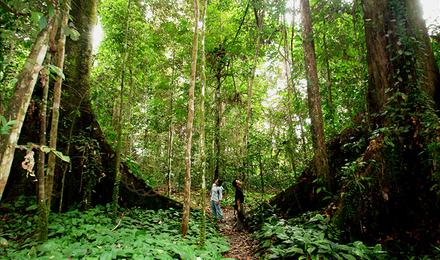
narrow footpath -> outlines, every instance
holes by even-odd
[[[228,258],[252,260],[253,259],[258,259],[252,255],[255,250],[258,243],[252,239],[250,235],[247,231],[234,231],[235,217],[233,208],[227,207],[222,208],[224,217],[224,222],[219,224],[219,228],[221,233],[228,239],[230,246],[230,250],[222,256]]]

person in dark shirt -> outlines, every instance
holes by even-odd
[[[244,195],[242,191],[241,186],[242,184],[240,180],[236,179],[232,182],[232,184],[235,189],[235,198],[234,207],[236,214],[237,218],[236,219],[235,228],[240,231],[244,229],[246,216],[245,214],[244,203]]]

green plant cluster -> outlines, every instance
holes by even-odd
[[[0,204],[0,259],[6,254],[6,250],[18,250],[22,247],[29,247],[33,245],[36,240],[33,236],[38,219],[37,210],[37,206],[35,197],[26,197],[22,196],[12,202]]]
[[[258,233],[257,231],[256,238],[260,241],[261,253],[261,258],[266,259],[292,258],[299,259],[386,259],[387,255],[382,249],[380,243],[373,247],[367,246],[360,241],[356,241],[348,244],[343,244],[336,241],[331,237],[337,237],[338,231],[333,228],[328,224],[328,220],[322,214],[308,213],[299,217],[288,220],[281,219],[274,215],[267,219]]]
[[[0,224],[3,230],[17,230],[18,232],[8,234],[2,233],[0,240],[0,258],[23,259],[128,259],[194,259],[198,257],[205,259],[217,259],[222,258],[221,254],[228,250],[227,242],[220,236],[214,226],[208,225],[207,230],[209,234],[203,248],[199,246],[199,236],[200,214],[195,212],[190,219],[190,229],[187,236],[183,240],[180,230],[181,214],[173,209],[156,211],[141,209],[132,209],[122,212],[117,216],[112,215],[111,207],[100,206],[83,212],[75,210],[60,214],[51,215],[49,230],[49,240],[42,244],[27,241],[36,241],[29,234],[38,219],[23,214],[19,222],[14,222],[14,227],[6,227],[4,223]],[[25,235],[29,238],[25,241],[14,241],[13,236],[18,237]],[[29,227],[24,229],[18,227]]]
[[[135,176],[141,179],[145,182],[145,184],[153,188],[155,188],[157,185],[158,184],[156,179],[153,178],[149,175],[145,174],[145,173],[142,168],[137,162],[132,159],[134,158],[128,157],[124,162],[124,164],[128,166],[129,170],[129,172],[133,174]]]
[[[3,115],[0,115],[0,135],[7,135],[10,129],[13,125],[17,123],[15,120],[9,121],[9,123]]]

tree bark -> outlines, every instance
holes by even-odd
[[[206,181],[206,165],[205,142],[206,135],[205,132],[205,100],[206,78],[205,67],[206,63],[205,48],[206,13],[207,5],[207,0],[203,0],[202,4],[201,19],[202,26],[201,30],[200,49],[201,54],[200,75],[200,115],[200,124],[199,128],[200,138],[200,166],[202,178],[201,193],[201,199],[202,219],[200,237],[202,247],[205,243],[206,237],[206,196],[207,192]]]
[[[389,60],[392,54],[387,52],[391,40],[387,39],[390,37],[389,32],[395,26],[391,21],[392,19],[389,7],[390,1],[363,0],[362,4],[364,12],[365,28],[366,39],[368,55],[367,55],[369,75],[368,102],[368,107],[370,115],[382,111],[385,103],[389,96],[385,93],[392,87],[390,82],[393,71],[393,65]],[[421,9],[418,0],[406,0],[405,3],[408,22],[408,31],[417,41],[419,45],[417,51],[418,65],[423,76],[423,81],[422,88],[436,103],[438,108],[440,101],[440,76],[438,68],[435,61],[425,23],[422,17]],[[375,120],[376,126],[381,124]]]
[[[260,174],[261,190],[262,194],[265,194],[265,190],[264,175],[264,167],[262,159],[262,155],[260,153],[259,158],[259,166]]]
[[[332,78],[331,73],[329,53],[328,49],[326,32],[324,31],[323,39],[324,51],[324,60],[326,68],[326,76],[327,96],[327,101],[329,109],[329,113],[331,128],[332,130],[334,127],[334,107],[333,103],[332,86]]]
[[[48,48],[48,39],[49,33],[53,25],[53,21],[52,18],[49,22],[47,27],[39,33],[37,37],[30,53],[21,72],[18,77],[13,96],[11,98],[9,104],[10,104],[5,117],[7,121],[15,120],[16,122],[12,127],[8,135],[0,137],[0,200],[1,200],[9,175],[15,151],[15,147],[18,141],[21,130],[34,88],[42,64]]]
[[[76,42],[68,38],[66,42],[65,82],[63,86],[63,97],[60,110],[59,141],[58,150],[71,157],[71,164],[66,167],[60,167],[57,163],[54,185],[53,205],[60,200],[60,191],[61,173],[66,172],[63,194],[63,207],[59,210],[64,210],[84,206],[103,205],[112,202],[113,186],[115,178],[115,152],[107,141],[93,113],[90,97],[90,76],[92,47],[90,33],[96,17],[98,0],[73,0],[71,14],[72,22],[80,34],[79,38]],[[126,166],[122,164],[122,172],[120,190],[121,197],[120,202],[123,207],[141,207],[152,209],[182,208],[181,204],[157,193],[142,180],[131,174]],[[33,195],[35,190],[29,189],[19,189],[15,186],[10,185],[5,189],[4,198],[11,199],[20,194]],[[21,139],[28,139],[29,133],[35,133],[34,114],[28,114],[22,133]],[[10,184],[23,181],[18,169],[11,172]],[[89,152],[83,155],[83,148]]]
[[[130,12],[131,0],[128,0],[127,9],[125,33],[125,39],[124,44],[122,65],[121,72],[121,80],[119,98],[119,115],[117,123],[117,143],[116,152],[115,179],[113,190],[113,210],[116,211],[117,209],[119,197],[119,189],[121,178],[121,163],[123,126],[124,122],[123,118],[124,106],[124,95],[125,79],[125,75],[126,65],[128,57],[128,47],[130,19]]]
[[[174,130],[173,119],[173,96],[173,89],[170,90],[169,111],[169,115],[170,117],[168,130],[167,151],[167,192],[169,197],[171,195],[172,183],[171,179],[172,173],[172,168],[173,146]],[[173,80],[174,78],[174,67],[173,69]],[[171,87],[172,89],[173,83],[173,82],[172,82]]]
[[[191,73],[189,93],[188,106],[188,114],[186,134],[185,157],[185,175],[184,198],[182,220],[182,234],[184,238],[187,233],[188,229],[189,217],[190,213],[191,193],[191,156],[192,138],[193,130],[194,108],[194,97],[196,76],[197,62],[198,40],[198,29],[199,13],[198,0],[194,0],[194,32],[193,43],[192,60]]]
[[[221,88],[222,68],[221,61],[218,61],[217,68],[216,79],[215,100],[215,125],[213,142],[214,144],[214,173],[213,175],[214,179],[218,179],[221,173],[221,163],[222,159],[221,148],[221,120],[222,116],[221,99]]]
[[[387,28],[384,21],[388,18],[389,14],[387,6],[388,0],[383,1],[369,0],[364,0],[363,5],[365,28],[367,51],[367,58],[369,79],[368,83],[367,100],[370,119],[372,124],[381,124],[376,115],[382,111],[386,100],[386,91],[390,86],[388,77],[391,71],[388,62],[387,64],[388,57],[386,51],[387,39],[386,41]]]
[[[252,115],[252,108],[253,88],[258,60],[260,52],[261,40],[261,33],[263,29],[264,23],[264,11],[261,7],[257,0],[253,0],[255,20],[256,24],[255,29],[256,27],[255,50],[252,68],[251,72],[251,76],[248,83],[247,90],[247,100],[246,121],[243,140],[244,145],[244,149],[243,156],[244,154],[244,159],[243,163],[245,170],[244,172],[248,172],[248,162],[249,130],[251,125]],[[246,175],[242,177],[243,181],[247,176],[247,173]]]
[[[325,143],[323,120],[321,105],[320,94],[318,82],[316,59],[312,25],[311,12],[309,2],[309,0],[301,0],[302,26],[302,33],[306,74],[307,84],[308,104],[311,121],[311,125],[313,145],[315,151],[314,160],[314,169],[315,173],[318,177],[322,177],[325,183],[324,185],[329,189],[331,189],[331,180],[329,171],[327,150]]]
[[[416,38],[420,46],[417,50],[417,57],[419,61],[418,65],[422,74],[423,81],[422,88],[435,102],[437,111],[440,109],[440,76],[439,69],[436,63],[430,39],[423,16],[422,9],[418,0],[406,0],[407,10],[407,14],[409,21],[409,29]]]
[[[44,167],[45,169],[45,161],[46,155],[44,151],[40,149],[38,154],[37,171],[37,178],[38,182],[37,191],[38,202],[39,212],[39,240],[43,241],[47,240],[48,234],[48,216],[47,203],[45,189],[46,181]],[[47,53],[46,58],[46,64],[44,70],[40,76],[40,81],[42,84],[43,90],[43,94],[40,107],[40,125],[39,142],[40,146],[46,146],[47,116],[47,106],[49,87],[49,76],[50,78],[49,66],[51,62],[51,54]]]
[[[98,0],[73,0],[71,14],[73,23],[80,34],[79,40],[75,41],[69,39],[66,44],[66,64],[65,71],[66,79],[62,107],[62,117],[63,123],[60,127],[60,133],[64,138],[61,146],[65,151],[70,148],[69,154],[72,158],[70,174],[65,174],[65,184],[63,195],[63,203],[65,208],[74,202],[86,207],[98,203],[107,203],[111,202],[115,173],[115,153],[105,139],[95,116],[92,112],[89,93],[90,89],[90,78],[92,47],[91,32],[96,19]],[[87,162],[90,155],[91,163]],[[83,168],[83,161],[87,164]],[[85,170],[88,174],[83,174]]]
[[[287,92],[287,125],[288,123],[286,152],[289,159],[290,164],[292,172],[296,171],[296,165],[294,157],[295,157],[294,153],[295,149],[296,139],[293,122],[293,100],[294,84],[291,66],[294,62],[289,62],[290,57],[291,57],[289,49],[288,41],[287,26],[284,14],[283,19],[282,35],[283,41],[283,56],[284,62]],[[293,34],[294,26],[292,26],[292,38]]]
[[[294,9],[293,12],[291,20],[292,22],[292,28],[290,38],[290,63],[292,67],[291,71],[291,75],[290,79],[291,83],[291,91],[293,95],[293,102],[291,103],[295,103],[295,100],[299,100],[301,98],[296,87],[295,89],[294,79],[295,75],[294,74],[295,69],[294,67],[295,61],[294,52],[295,30],[296,9]],[[305,158],[307,158],[306,136],[306,133],[304,127],[305,123],[304,121],[304,117],[303,113],[299,112],[298,115],[299,122],[300,126],[300,134],[302,143],[301,148],[302,146],[303,156]]]
[[[50,133],[49,147],[55,151],[57,148],[58,130],[59,118],[60,112],[59,114],[61,100],[62,86],[63,79],[61,75],[57,75],[55,81],[53,99],[52,115]],[[55,59],[55,66],[59,68],[62,72],[64,65],[65,49],[66,37],[65,33],[65,29],[68,25],[70,6],[71,0],[64,0],[63,3],[63,7],[61,13],[61,22],[60,27],[59,38],[57,43],[57,47]],[[48,157],[47,177],[46,188],[46,194],[47,204],[50,210],[52,198],[53,185],[54,180],[56,159],[55,153],[51,152]]]

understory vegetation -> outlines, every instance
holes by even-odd
[[[181,213],[173,209],[155,211],[136,208],[128,209],[120,209],[115,216],[110,206],[98,206],[87,211],[72,210],[61,214],[51,214],[49,229],[49,239],[41,244],[37,242],[35,228],[38,218],[36,211],[35,199],[23,198],[10,204],[3,203],[1,208],[2,214],[0,224],[0,258],[13,259],[108,259],[192,259],[198,257],[202,259],[217,259],[229,249],[228,244],[213,225],[208,223],[206,231],[210,234],[206,238],[204,247],[200,247],[200,212],[192,212],[190,228],[186,239],[182,239],[180,232],[180,223]]]
[[[275,259],[283,258],[304,259],[388,259],[388,254],[382,248],[380,244],[370,247],[359,241],[345,244],[338,242],[338,231],[329,224],[329,218],[315,212],[310,212],[299,217],[286,220],[273,215],[266,219],[261,228],[256,232],[255,237],[259,241],[261,257]]]
[[[0,0],[0,259],[219,259],[225,257],[275,259],[440,259],[440,8],[438,0],[54,0]],[[210,216],[211,198],[221,199],[229,220],[217,222]],[[233,230],[232,214],[243,217],[242,205],[248,212],[248,230]],[[437,18],[425,17],[430,10]],[[223,181],[222,189],[216,186]]]
[[[109,205],[96,207],[86,211],[72,210],[64,213],[51,215],[49,230],[49,239],[43,243],[37,242],[35,226],[38,220],[36,201],[34,197],[21,197],[12,203],[3,203],[1,209],[2,215],[0,225],[0,258],[13,259],[147,259],[220,259],[229,248],[227,241],[219,232],[217,227],[208,221],[205,245],[200,246],[200,212],[193,212],[190,221],[190,228],[186,239],[182,239],[179,229],[181,213],[173,209],[154,211],[137,208],[121,209],[115,214]],[[380,245],[369,247],[359,241],[345,244],[338,242],[338,232],[331,228],[327,218],[316,212],[309,213],[287,220],[280,218],[270,210],[265,209],[263,222],[256,221],[258,214],[251,218],[252,227],[256,227],[258,222],[259,228],[253,235],[260,245],[255,255],[262,259],[290,258],[299,259],[387,259],[387,255]],[[271,196],[251,193],[250,200],[257,201],[256,205],[260,205]],[[231,196],[227,196],[224,205],[231,201]]]

